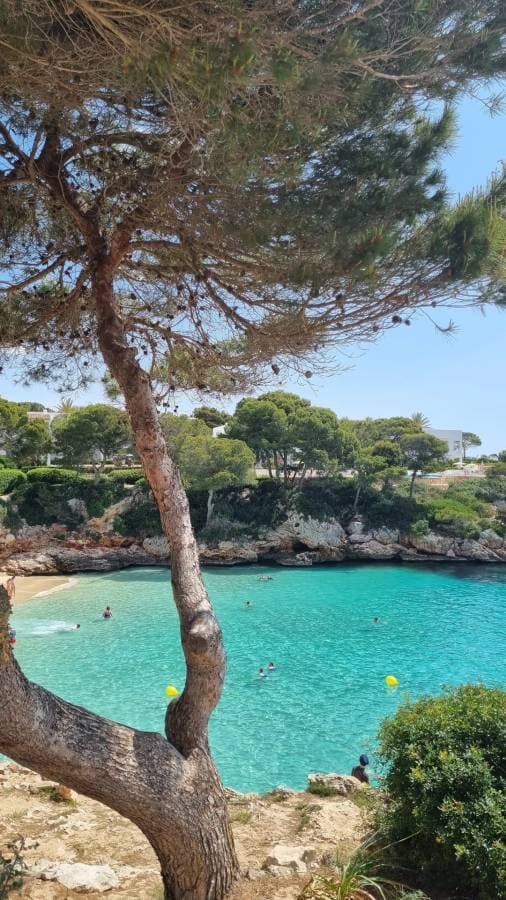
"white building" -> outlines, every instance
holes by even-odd
[[[456,429],[436,429],[428,427],[424,429],[427,433],[431,434],[437,438],[446,441],[448,445],[448,451],[445,455],[446,458],[456,463],[463,464],[463,431]]]
[[[217,437],[226,433],[226,426],[227,425],[223,424],[218,426],[213,427],[212,431],[213,437]]]

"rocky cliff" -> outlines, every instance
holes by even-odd
[[[368,531],[362,519],[355,518],[346,529],[336,520],[321,521],[292,514],[276,530],[267,530],[258,538],[243,537],[233,540],[199,544],[202,565],[230,565],[260,563],[300,566],[356,560],[376,561],[395,560],[407,562],[455,562],[464,561],[497,563],[506,562],[506,540],[491,530],[482,531],[478,539],[459,539],[431,532],[421,536],[383,527]],[[62,526],[38,527],[24,527],[16,536],[5,531],[0,534],[0,564],[5,571],[17,574],[54,574],[84,571],[108,571],[133,566],[170,565],[170,551],[164,537],[150,537],[143,540],[121,537],[111,532],[110,517],[103,522],[93,521],[93,530],[83,529],[79,532],[68,532]]]

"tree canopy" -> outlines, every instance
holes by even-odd
[[[53,423],[53,428],[56,450],[62,455],[63,461],[74,465],[83,462],[96,463],[95,452],[101,453],[104,462],[110,459],[120,451],[129,447],[131,443],[131,431],[126,413],[105,404],[93,404],[58,416]]]
[[[448,451],[448,443],[428,433],[417,433],[402,437],[400,443],[408,467],[411,471],[410,497],[412,496],[416,477],[420,472],[429,472],[438,466],[448,465],[445,455]]]
[[[92,376],[97,345],[91,284],[94,260],[113,247],[112,272],[125,325],[140,360],[166,398],[179,386],[217,392],[238,390],[289,363],[308,378],[331,343],[373,338],[382,328],[409,323],[408,309],[499,298],[501,294],[487,276],[502,238],[503,179],[497,179],[488,192],[449,209],[437,160],[452,138],[451,103],[474,80],[504,71],[501,0],[430,3],[326,3],[241,4],[228,0],[212,13],[200,1],[183,14],[163,0],[147,5],[128,3],[128,16],[78,0],[70,6],[35,1],[22,4],[8,2],[2,22],[0,117],[1,263],[7,275],[1,286],[0,345],[30,350],[20,362],[34,378],[53,380],[60,374],[63,392]],[[440,118],[423,114],[421,98],[443,98],[447,106]]]

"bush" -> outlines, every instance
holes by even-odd
[[[311,517],[321,521],[331,518],[338,519],[342,522],[350,520],[353,514],[353,505],[355,497],[356,487],[353,480],[341,478],[334,479],[311,479],[304,482],[300,488],[295,490],[294,501],[296,510],[306,518]]]
[[[82,517],[69,507],[68,500],[77,499],[84,501],[89,517],[101,516],[107,507],[121,498],[125,493],[122,485],[104,478],[98,483],[86,478],[75,481],[71,480],[54,483],[45,480],[28,482],[16,490],[13,498],[18,507],[20,515],[31,525],[46,525],[60,523],[72,528],[82,523]]]
[[[49,484],[73,483],[78,484],[89,481],[91,477],[72,469],[56,467],[37,467],[27,470],[27,478],[29,482],[35,482]]]
[[[255,536],[260,528],[273,528],[287,518],[289,493],[284,485],[272,480],[262,480],[258,484],[246,488],[242,487],[231,487],[217,492],[214,510],[216,518],[238,523],[248,526],[251,534]]]
[[[144,472],[142,468],[132,468],[130,469],[114,469],[106,473],[107,478],[127,484],[134,484],[138,482],[142,479],[144,479]]]
[[[239,523],[221,519],[215,519],[202,529],[199,535],[199,540],[208,544],[215,545],[223,541],[235,541],[250,535],[247,526]]]
[[[162,534],[162,528],[159,513],[153,499],[142,497],[133,503],[130,509],[124,512],[122,516],[117,516],[114,521],[114,529],[120,534],[127,536],[132,536],[147,537]]]
[[[370,500],[365,510],[369,527],[379,527],[383,526],[394,527],[407,531],[415,521],[424,518],[424,508],[414,499],[395,493],[377,493]]]
[[[5,456],[0,456],[0,468],[17,468],[17,461],[13,457]]]
[[[390,800],[381,825],[389,841],[398,842],[396,852],[404,864],[420,871],[426,885],[437,883],[439,890],[487,900],[506,900],[506,693],[499,689],[468,685],[441,697],[425,698],[403,705],[394,716],[383,723],[380,733],[380,754],[387,766],[386,785]]]
[[[479,535],[479,516],[476,511],[461,502],[443,497],[439,499],[432,499],[424,504],[426,517],[432,526],[453,536],[462,537],[474,537]]]
[[[24,873],[26,867],[22,857],[22,853],[24,849],[25,843],[23,838],[15,844],[10,846],[11,853],[9,857],[4,857],[0,852],[0,900],[6,900],[13,890],[22,888]]]
[[[26,482],[26,476],[20,469],[2,468],[0,470],[0,495],[7,494],[19,486]]]
[[[411,528],[411,533],[416,536],[422,536],[427,535],[430,529],[429,522],[425,519],[420,519],[413,524]]]

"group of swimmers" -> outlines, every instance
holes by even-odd
[[[258,672],[258,677],[263,678],[265,677],[266,673],[270,673],[276,670],[276,666],[274,662],[270,661],[265,670],[262,666]]]

